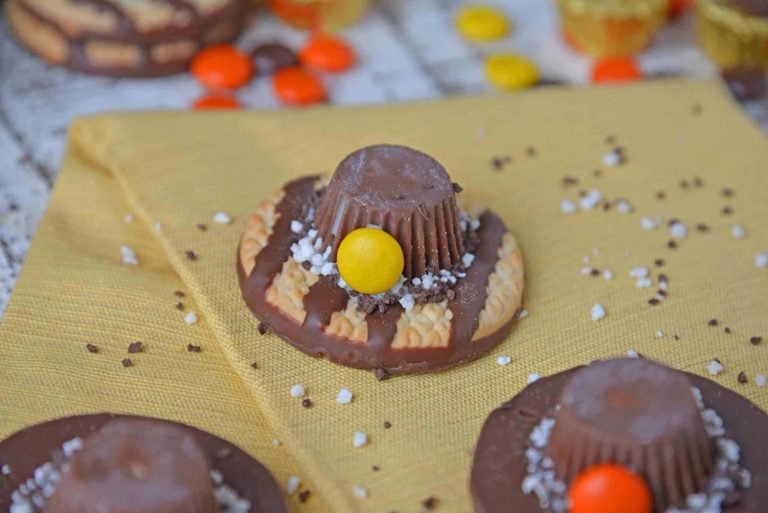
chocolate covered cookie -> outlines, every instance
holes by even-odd
[[[184,71],[197,51],[206,46],[233,40],[241,33],[247,10],[247,0],[140,0],[127,2],[118,0],[7,0],[6,15],[12,30],[23,45],[49,62],[89,73],[121,77],[144,77],[165,75]]]
[[[110,513],[157,513],[182,511],[192,513],[288,513],[281,491],[271,475],[262,465],[235,446],[208,433],[174,422],[142,417],[106,414],[97,414],[64,418],[29,427],[0,442],[0,510],[13,513],[81,513],[87,511]]]
[[[249,308],[277,334],[304,352],[352,367],[374,370],[379,377],[400,373],[439,370],[472,360],[499,343],[510,330],[521,307],[523,287],[523,262],[517,243],[499,217],[484,209],[462,209],[455,196],[462,189],[451,181],[444,167],[427,155],[404,146],[378,145],[360,149],[343,160],[331,178],[307,177],[292,182],[260,204],[247,223],[238,252],[238,272],[243,295]]]
[[[768,502],[768,416],[749,401],[711,381],[643,359],[619,359],[598,362],[538,380],[489,416],[478,440],[471,476],[472,499],[476,513],[565,513],[569,511],[630,511],[615,494],[628,480],[646,491],[647,503],[643,509],[633,502],[631,510],[658,513],[758,513]],[[617,467],[624,470],[626,477],[615,471]]]

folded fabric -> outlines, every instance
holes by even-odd
[[[281,481],[292,472],[301,475],[314,493],[303,507],[311,511],[419,511],[427,498],[435,497],[440,511],[469,512],[468,476],[474,444],[485,416],[533,379],[599,358],[634,352],[704,376],[715,357],[725,369],[713,378],[767,408],[768,392],[756,385],[755,376],[768,373],[768,319],[765,315],[768,270],[756,267],[755,255],[768,251],[765,217],[768,146],[763,135],[745,119],[716,83],[661,81],[645,85],[573,91],[542,90],[524,94],[383,107],[247,113],[151,113],[105,116],[78,121],[72,128],[70,155],[0,333],[0,396],[12,413],[0,419],[3,434],[34,421],[67,413],[106,409],[151,414],[189,422],[238,442],[271,467]],[[345,155],[364,145],[384,142],[409,145],[435,157],[464,188],[467,199],[490,206],[506,221],[521,245],[526,263],[526,316],[495,351],[474,363],[436,374],[401,376],[380,383],[370,374],[308,357],[271,334],[263,334],[239,295],[234,256],[242,228],[255,205],[292,177],[332,170]],[[136,355],[123,354],[133,340],[145,340],[148,350]],[[301,383],[312,405],[308,408],[289,391]],[[122,245],[133,250],[139,265],[123,265]],[[350,405],[335,401],[342,387],[354,393]],[[355,432],[367,433],[367,445],[354,447]],[[104,347],[97,355],[85,352],[86,341]],[[232,220],[224,225],[212,220],[221,211]],[[187,343],[203,345],[202,353],[188,353]],[[192,310],[200,320],[189,326],[184,318]],[[119,362],[133,356],[136,365],[124,369]],[[122,216],[130,211],[137,219],[127,226]],[[180,300],[172,292],[180,287],[189,294]],[[279,449],[270,444],[274,436],[285,442]]]

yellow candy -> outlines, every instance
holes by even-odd
[[[475,41],[492,41],[497,40],[505,36],[509,29],[509,23],[505,15],[501,12],[495,9],[488,7],[476,5],[469,5],[460,10],[456,19],[456,25],[458,30],[465,38]]]
[[[397,240],[386,232],[376,228],[361,228],[350,232],[342,241],[337,252],[337,264],[341,277],[352,289],[365,294],[375,294],[387,291],[399,281],[404,267],[404,259],[403,252]]]
[[[529,88],[535,84],[539,78],[539,73],[537,68],[533,62],[521,56],[509,53],[489,56],[486,60],[485,67],[486,76],[491,83],[501,89],[508,90],[516,90]]]

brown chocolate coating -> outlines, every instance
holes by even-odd
[[[256,73],[262,76],[271,75],[280,69],[297,65],[298,61],[296,54],[290,48],[278,43],[268,43],[256,47],[251,53]]]
[[[91,510],[96,503],[101,513],[171,513],[181,511],[192,513],[217,513],[217,508],[206,458],[197,443],[189,432],[177,426],[140,419],[119,419],[106,424],[98,431],[87,436],[83,442],[83,448],[72,456],[70,465],[44,508],[45,513],[80,513]]]
[[[768,75],[763,69],[734,69],[722,72],[722,76],[735,98],[740,101],[753,100],[757,100],[764,97],[768,94]],[[768,9],[768,2],[766,2],[766,9]]]
[[[11,475],[0,475],[0,511],[8,511],[11,504],[11,493],[32,476],[35,468],[51,460],[52,455],[60,449],[62,443],[76,437],[84,438],[96,433],[105,425],[116,420],[138,421],[171,426],[182,431],[194,440],[212,467],[222,473],[224,481],[243,498],[251,502],[250,513],[289,513],[280,488],[268,470],[253,458],[236,446],[211,434],[192,427],[170,421],[143,417],[102,413],[62,418],[27,427],[0,442],[0,462],[10,467]],[[78,511],[91,511],[92,507]]]
[[[768,3],[764,0],[731,0],[731,4],[744,14],[761,17],[768,17]]]
[[[455,298],[447,304],[453,316],[449,346],[445,348],[392,349],[391,345],[397,329],[397,322],[403,311],[399,304],[390,306],[388,310],[367,315],[368,340],[364,343],[355,343],[343,338],[325,333],[324,328],[329,324],[332,314],[345,308],[349,299],[347,292],[337,286],[330,277],[322,277],[310,288],[303,301],[306,316],[302,325],[297,323],[266,301],[266,290],[291,254],[290,246],[296,239],[290,228],[291,220],[298,219],[312,196],[317,177],[308,177],[291,182],[284,187],[285,195],[276,208],[276,221],[267,244],[257,256],[254,268],[249,275],[245,274],[239,257],[237,266],[239,281],[245,302],[257,318],[267,324],[273,332],[303,352],[315,356],[324,356],[333,361],[347,366],[383,372],[387,375],[414,372],[435,371],[471,361],[497,345],[510,330],[517,316],[488,336],[471,341],[478,326],[479,315],[486,301],[488,282],[498,260],[498,249],[507,230],[500,218],[487,210],[480,218],[480,227],[477,233],[480,243],[475,252],[475,259],[467,274],[455,287]]]
[[[568,382],[582,367],[577,367],[536,381],[525,388],[511,400],[492,412],[486,420],[478,440],[471,473],[470,489],[475,513],[543,513],[535,494],[524,495],[520,486],[527,473],[527,461],[525,453],[531,431],[546,416],[551,416]],[[752,486],[743,492],[741,499],[736,505],[726,509],[724,513],[760,513],[768,502],[768,415],[743,397],[706,378],[676,370],[701,391],[705,405],[716,410],[725,423],[727,437],[735,440],[741,447],[741,463],[752,475]]]
[[[669,506],[684,508],[687,495],[703,491],[713,466],[713,447],[702,420],[688,380],[683,374],[645,359],[626,358],[596,362],[575,374],[563,388],[559,402],[561,407],[554,415],[556,422],[549,441],[548,454],[554,461],[557,479],[570,483],[582,470],[607,460],[627,466],[644,477],[653,492],[656,511],[664,511]]]
[[[403,274],[409,278],[422,275],[430,268],[432,272],[450,267],[461,261],[464,247],[452,182],[446,170],[433,158],[419,151],[402,146],[381,144],[363,148],[347,156],[337,167],[318,208],[314,224],[324,242],[324,247],[332,246],[331,260],[335,261],[336,253],[343,238],[351,231],[371,224],[380,226],[397,239],[404,253],[405,267]]]

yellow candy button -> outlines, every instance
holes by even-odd
[[[385,231],[375,228],[361,228],[350,232],[342,241],[337,252],[337,264],[341,277],[352,289],[365,294],[375,294],[387,291],[399,281],[404,267],[404,259],[403,252],[397,240]]]
[[[539,73],[537,68],[533,62],[521,56],[514,54],[499,54],[490,56],[486,59],[485,68],[486,76],[491,83],[501,89],[508,90],[516,90],[528,88],[534,85],[539,80]]]
[[[509,29],[509,24],[508,20],[504,14],[498,10],[489,7],[476,5],[469,5],[460,10],[456,19],[456,25],[458,30],[465,38],[475,41],[493,41],[501,38],[505,36]]]

